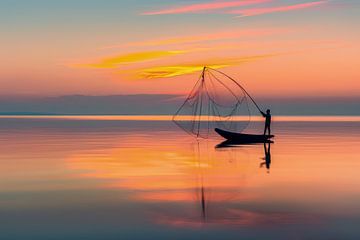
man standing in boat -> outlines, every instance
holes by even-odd
[[[261,111],[261,113],[265,119],[265,124],[264,135],[266,135],[267,130],[268,132],[268,134],[271,135],[271,116],[270,109],[267,109],[266,114],[265,113]]]

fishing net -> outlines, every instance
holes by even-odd
[[[214,128],[218,128],[229,131],[236,132],[241,132],[246,129],[250,122],[252,113],[250,105],[253,101],[244,88],[233,79],[225,74],[217,70],[205,67],[199,79],[183,104],[173,117],[174,122],[185,131],[197,137],[208,138],[215,136]]]

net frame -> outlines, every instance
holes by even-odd
[[[258,110],[260,110],[257,104],[244,88],[234,79],[222,72],[218,70],[207,67],[204,67],[202,72],[187,98],[178,110],[173,117],[173,121],[186,132],[198,138],[210,138],[215,135],[213,129],[218,128],[229,131],[241,132],[247,128],[251,120],[252,115],[250,109],[249,102],[253,102]],[[232,99],[232,104],[227,105],[221,102],[223,97],[218,95],[216,86],[222,86],[224,92],[224,89]],[[238,116],[246,116],[248,116],[246,120],[239,121]],[[232,90],[224,81],[225,79],[234,86]],[[189,110],[188,115],[183,113]],[[246,114],[244,115],[244,109]]]

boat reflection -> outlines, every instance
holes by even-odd
[[[265,166],[269,174],[269,172],[271,165],[271,144],[275,143],[272,141],[267,141],[263,143],[264,148],[264,157],[261,159],[264,160],[261,164],[260,162],[260,168],[262,168]],[[243,147],[249,145],[260,145],[261,143],[245,143],[247,144],[242,143],[238,143],[231,141],[227,140],[215,146],[216,149],[226,148],[230,148]]]
[[[263,142],[265,143],[253,142],[239,142],[228,140],[226,140],[215,146],[217,147],[214,147],[219,149],[222,148],[226,148],[239,147],[253,145],[270,144],[274,143],[274,142],[270,140]]]

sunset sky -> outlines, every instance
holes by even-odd
[[[360,96],[360,1],[354,0],[169,0],[108,0],[104,1],[86,0],[67,0],[57,1],[35,0],[0,0],[0,62],[0,95],[5,96],[56,96],[77,94],[92,95],[135,94],[139,93],[154,94],[186,94],[194,84],[204,65],[220,69],[237,79],[253,94],[260,97]]]

